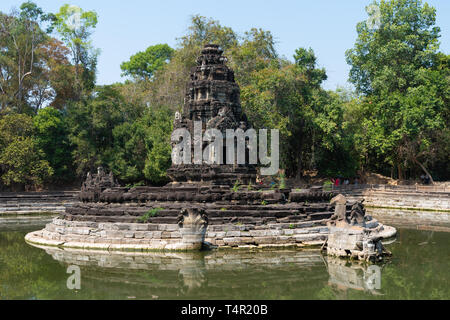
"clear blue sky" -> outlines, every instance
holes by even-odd
[[[253,27],[262,28],[272,32],[277,42],[277,49],[280,54],[290,59],[298,47],[312,47],[318,57],[319,65],[327,69],[328,79],[324,86],[328,89],[334,89],[338,86],[347,86],[347,81],[349,68],[345,61],[345,51],[353,46],[356,38],[356,23],[367,19],[365,8],[372,0],[245,0],[199,0],[195,1],[177,0],[154,1],[144,0],[70,0],[66,1],[48,0],[35,0],[35,2],[47,12],[56,12],[62,4],[67,3],[79,6],[85,10],[95,10],[99,16],[99,22],[93,38],[94,46],[101,49],[98,67],[98,84],[108,84],[124,80],[121,76],[120,64],[136,52],[158,43],[168,43],[171,47],[176,47],[176,39],[185,34],[192,15],[198,14],[218,20],[222,25],[230,27],[241,34]],[[437,9],[437,25],[441,27],[441,51],[450,54],[450,0],[428,0],[427,2]],[[1,0],[0,11],[9,12],[12,7],[19,7],[23,1]]]

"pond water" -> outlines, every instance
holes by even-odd
[[[370,266],[324,257],[316,250],[285,250],[257,252],[231,250],[200,253],[158,253],[121,255],[95,252],[67,251],[55,248],[36,248],[25,243],[24,237],[27,232],[39,229],[36,219],[29,225],[23,221],[17,221],[16,226],[11,219],[0,218],[0,299],[165,299],[213,299],[222,300],[245,299],[404,299],[450,299],[450,233],[399,228],[396,241],[385,245],[393,254],[393,259],[382,265]],[[79,269],[80,289],[72,289]]]

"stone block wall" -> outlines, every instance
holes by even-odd
[[[72,248],[95,249],[126,251],[138,251],[163,250],[181,241],[181,236],[178,225],[174,224],[107,223],[72,221],[55,218],[52,223],[48,224],[45,229],[27,235],[27,241],[44,245]],[[208,226],[205,241],[212,245],[224,248],[238,247],[243,248],[292,247],[300,247],[305,245],[320,244],[325,240],[328,234],[328,228],[325,224],[327,220],[318,220],[293,223],[271,223],[264,225],[242,225],[232,224],[212,225]]]
[[[78,192],[35,192],[13,193],[5,192],[0,194],[0,215],[13,214],[28,214],[51,213],[61,213],[65,212],[66,208],[70,207],[78,203]]]
[[[347,189],[343,188],[338,191],[347,197],[349,201],[353,201],[364,198],[365,202],[364,204],[368,207],[390,208],[407,209],[445,211],[450,211],[450,192],[440,191],[427,191],[399,189],[397,190],[394,188],[390,190],[386,190],[377,188],[369,188]]]

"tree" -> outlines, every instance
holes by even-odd
[[[273,54],[267,54],[271,50],[256,50],[257,46],[247,44],[241,48],[248,57],[254,56],[261,61],[256,66],[241,75],[237,74],[237,79],[243,79],[241,86],[242,106],[252,124],[257,128],[280,129],[281,164],[289,176],[301,177],[304,170],[314,168],[315,145],[320,141],[321,132],[314,120],[323,109],[323,104],[329,102],[321,96],[325,95],[320,85],[326,78],[325,70],[318,68],[313,49],[299,48],[294,56],[295,62],[279,59]],[[269,49],[274,44],[267,40],[266,45]],[[242,57],[237,48],[236,52],[237,57]],[[251,51],[249,47],[256,48]]]
[[[38,81],[42,69],[41,58],[38,51],[41,46],[47,41],[48,37],[46,33],[40,28],[40,24],[50,20],[51,16],[43,13],[42,9],[38,7],[32,2],[26,2],[20,6],[21,11],[8,14],[0,13],[0,91],[1,95],[0,102],[0,111],[11,110],[19,112],[28,112],[29,101],[28,100],[33,92],[33,86]]]
[[[96,11],[85,11],[78,7],[66,4],[60,8],[59,12],[55,15],[54,26],[61,36],[67,47],[71,49],[73,62],[75,69],[75,75],[77,99],[81,99],[83,90],[89,92],[95,88],[95,80],[97,60],[99,52],[92,47],[90,38],[98,22],[98,17]]]
[[[350,78],[363,98],[362,102],[365,115],[361,125],[361,130],[367,133],[367,150],[384,163],[398,169],[398,179],[403,179],[405,170],[418,166],[433,180],[426,166],[431,165],[437,160],[437,150],[448,147],[442,144],[448,141],[448,90],[449,84],[448,67],[438,62],[440,55],[437,51],[439,47],[438,41],[440,29],[435,26],[436,10],[420,0],[383,0],[374,4],[380,9],[380,27],[370,29],[368,23],[362,22],[357,25],[358,37],[355,47],[347,52],[347,62],[351,65]]]
[[[222,49],[226,50],[230,49],[238,43],[237,36],[231,28],[221,26],[220,22],[197,15],[191,18],[191,24],[186,35],[178,39],[178,49],[174,52],[170,62],[156,73],[153,80],[154,84],[149,93],[149,103],[154,106],[165,106],[174,111],[181,110],[184,101],[186,86],[189,80],[190,69],[195,66],[196,60],[205,44],[210,43],[214,43],[220,45]]]
[[[64,109],[69,102],[76,99],[75,82],[75,69],[69,60],[70,50],[59,40],[52,38],[40,48],[40,49],[45,67],[43,71],[43,80],[42,91],[48,95],[47,99],[43,100],[41,103],[47,102],[51,106],[57,109]]]
[[[53,169],[56,182],[61,181],[68,181],[68,179],[73,178],[72,155],[71,156],[72,148],[68,137],[69,131],[63,112],[48,106],[40,111],[33,119],[33,127],[34,135],[37,147],[43,151],[45,155],[45,159]]]
[[[74,147],[73,154],[74,162],[78,176],[82,177],[89,171],[94,171],[99,165],[110,171],[124,183],[130,183],[146,181],[157,184],[161,184],[166,181],[166,171],[171,164],[171,152],[170,137],[172,130],[173,111],[165,107],[149,107],[140,96],[130,97],[123,94],[130,91],[127,84],[118,84],[114,85],[97,87],[95,97],[75,104],[68,109],[68,120],[70,131],[69,138]]]
[[[242,41],[239,45],[236,45],[229,49],[229,53],[230,65],[236,73],[237,80],[241,86],[247,85],[250,80],[253,73],[265,68],[272,64],[273,67],[278,67],[280,62],[275,49],[275,44],[273,36],[270,31],[267,31],[260,29],[253,28],[244,34]]]
[[[4,116],[0,118],[0,150],[4,149],[18,137],[24,138],[32,135],[33,130],[32,123],[32,119],[29,115],[21,114],[10,114]]]
[[[135,77],[139,79],[151,79],[156,71],[161,69],[172,57],[174,51],[171,47],[166,44],[159,44],[152,46],[148,47],[145,51],[137,53],[130,57],[130,60],[121,64],[121,68],[123,72],[123,75]]]
[[[145,160],[147,156],[146,135],[146,128],[143,122],[139,120],[131,122],[125,122],[113,128],[113,132],[114,144],[111,150],[111,156],[108,165],[116,177],[125,183],[131,183],[143,181],[145,180],[143,171],[145,166]]]
[[[168,182],[166,172],[172,164],[171,155],[171,133],[173,129],[173,114],[169,108],[161,107],[160,108],[147,110],[144,120],[147,124],[146,136],[147,154],[144,171],[145,178],[155,184],[163,184]]]
[[[115,87],[111,86],[102,86],[97,88],[95,97],[81,101],[72,103],[68,109],[68,122],[70,130],[69,138],[72,145],[74,145],[73,156],[75,168],[78,176],[82,177],[89,171],[94,172],[98,166],[107,166],[113,156],[111,150],[114,142],[113,129],[124,122],[125,117],[127,117],[127,110],[123,110],[123,98]]]
[[[191,24],[188,28],[187,34],[179,39],[180,46],[184,48],[197,48],[197,50],[201,50],[204,45],[210,43],[215,43],[220,45],[222,49],[226,51],[232,48],[238,44],[238,37],[234,31],[231,28],[222,26],[217,20],[209,19],[203,16],[197,15],[191,16]]]
[[[0,119],[0,168],[1,178],[4,184],[13,188],[28,189],[34,186],[41,186],[47,179],[53,175],[53,170],[45,159],[45,155],[31,135],[33,130],[31,117],[26,115],[10,114]]]
[[[59,41],[49,36],[52,31],[51,25],[55,19],[54,15],[45,13],[31,1],[21,4],[20,11],[7,14],[0,13],[0,111],[6,113],[11,111],[22,113],[37,113],[41,108],[50,104],[63,108],[66,100],[74,98],[74,70],[68,59],[70,51]]]

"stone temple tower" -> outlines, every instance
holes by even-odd
[[[202,134],[208,129],[217,129],[221,131],[224,137],[223,148],[223,164],[193,164],[173,165],[167,172],[173,182],[179,182],[203,183],[225,185],[232,185],[237,181],[243,184],[254,182],[256,175],[256,169],[254,165],[225,164],[226,147],[225,136],[227,128],[235,130],[239,128],[245,131],[250,128],[246,115],[242,111],[240,100],[240,89],[234,78],[234,72],[226,66],[227,59],[223,56],[223,52],[218,45],[206,44],[197,60],[197,65],[192,68],[186,92],[184,105],[182,114],[177,113],[175,118],[174,129],[185,128],[190,132],[192,139],[192,159],[194,155],[194,123],[202,122]],[[208,144],[203,141],[202,149]]]

